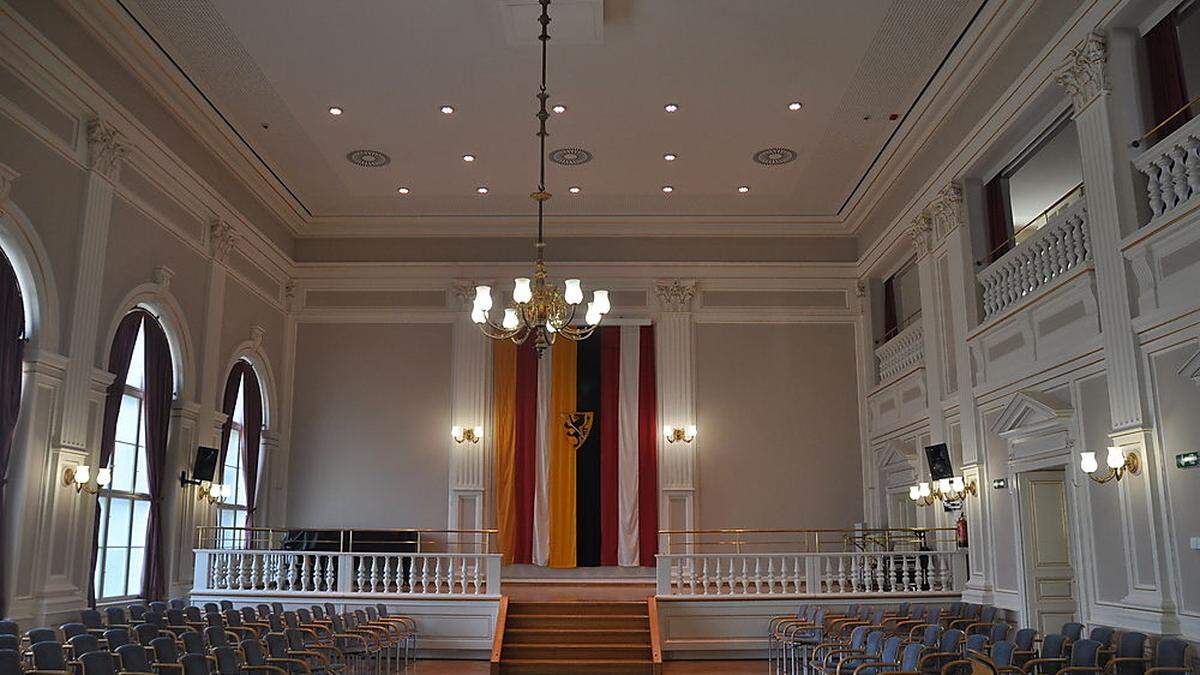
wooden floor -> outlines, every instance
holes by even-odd
[[[711,661],[672,661],[663,663],[663,673],[672,673],[720,674],[724,675],[759,674],[768,672],[766,661]],[[400,672],[424,675],[446,675],[453,674],[457,675],[486,674],[490,672],[490,664],[485,661],[439,661],[427,660],[418,662],[407,670]]]

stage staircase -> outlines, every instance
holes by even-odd
[[[657,673],[651,642],[651,631],[648,602],[644,601],[541,601],[508,603],[498,664],[493,662],[493,671],[504,673]]]

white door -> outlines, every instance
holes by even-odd
[[[916,507],[906,491],[902,492],[893,492],[888,494],[888,528],[910,528],[916,526]]]
[[[1021,537],[1025,579],[1027,616],[1026,624],[1037,628],[1042,634],[1057,633],[1064,623],[1075,620],[1077,606],[1075,596],[1075,575],[1071,565],[1070,530],[1064,469],[1057,469],[1019,473],[1018,480]]]

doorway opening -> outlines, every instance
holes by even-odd
[[[1024,584],[1025,625],[1037,628],[1043,634],[1057,633],[1064,623],[1076,620],[1078,606],[1076,581],[1071,544],[1066,471],[1063,467],[1018,473],[1018,523],[1021,544]]]

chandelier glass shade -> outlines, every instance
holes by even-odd
[[[585,296],[579,279],[565,279],[561,288],[548,281],[544,255],[544,206],[552,196],[546,189],[546,123],[549,116],[547,108],[546,64],[550,0],[540,0],[541,84],[537,97],[541,105],[536,116],[539,121],[539,173],[538,190],[530,195],[537,204],[537,225],[536,256],[533,276],[515,278],[511,298],[498,324],[491,317],[494,301],[490,285],[480,285],[475,288],[471,318],[489,338],[500,340],[509,340],[521,345],[532,336],[538,356],[560,336],[575,341],[586,339],[592,334],[611,308],[607,290],[595,290],[581,317],[579,310]]]

